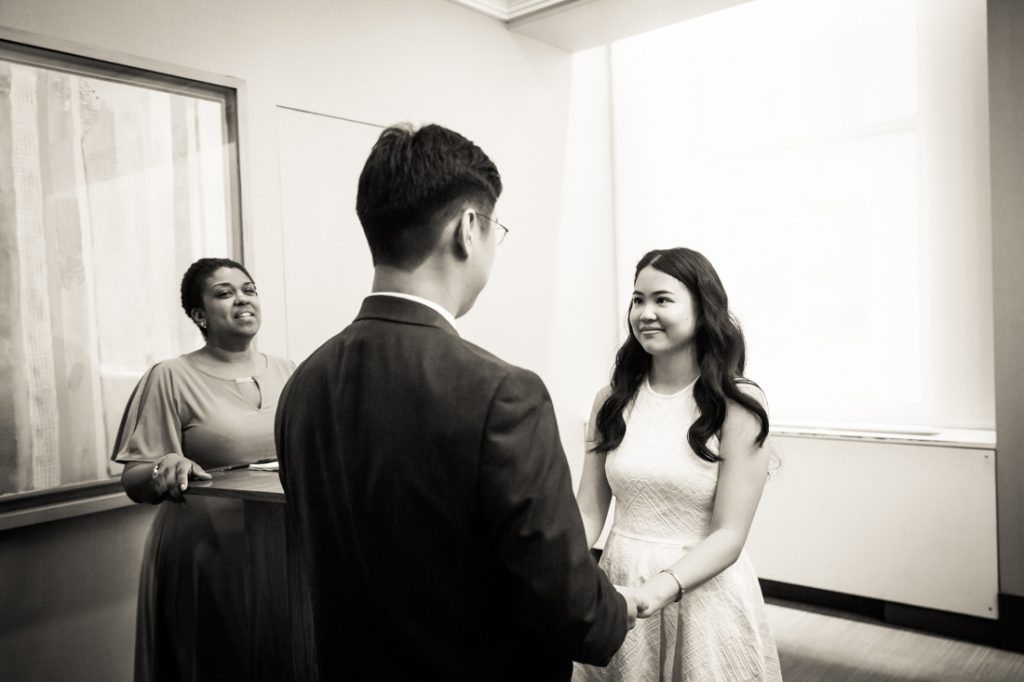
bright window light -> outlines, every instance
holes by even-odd
[[[614,169],[620,317],[625,319],[635,262],[649,249],[688,246],[704,253],[718,269],[748,339],[748,375],[767,389],[775,423],[898,430],[992,429],[994,421],[985,3],[981,0],[757,0],[613,44],[611,51]]]

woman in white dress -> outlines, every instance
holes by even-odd
[[[767,476],[771,457],[764,395],[754,383],[744,378],[745,346],[740,327],[729,313],[727,296],[715,270],[704,256],[687,248],[650,251],[638,262],[629,317],[630,337],[618,352],[611,383],[596,396],[588,434],[588,448],[578,498],[590,547],[599,539],[614,494],[616,514],[600,563],[613,583],[633,590],[641,607],[637,624],[606,668],[577,665],[574,680],[645,680],[714,681],[781,680],[779,661],[754,568],[743,549]]]

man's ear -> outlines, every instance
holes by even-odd
[[[474,209],[465,209],[456,224],[453,233],[453,244],[455,255],[461,259],[467,259],[475,243],[474,231],[473,229],[477,219]]]

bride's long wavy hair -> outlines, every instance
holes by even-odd
[[[685,248],[650,251],[641,258],[636,267],[634,282],[643,269],[650,266],[679,280],[691,293],[695,305],[696,325],[694,340],[700,375],[694,386],[694,395],[700,414],[688,431],[687,439],[694,452],[704,460],[714,462],[722,459],[708,448],[709,439],[720,431],[725,419],[727,399],[735,402],[756,416],[762,425],[756,443],[762,447],[769,433],[769,421],[766,411],[758,401],[738,388],[739,383],[757,385],[742,377],[745,365],[745,342],[740,326],[729,311],[727,295],[717,273],[709,261],[701,253]],[[651,358],[633,334],[627,317],[628,338],[618,351],[611,379],[611,392],[599,409],[596,422],[597,440],[592,452],[605,453],[615,450],[621,443],[626,431],[624,411],[633,399],[651,367]]]

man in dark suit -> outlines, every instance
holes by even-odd
[[[566,680],[573,660],[603,665],[620,646],[637,613],[631,596],[618,593],[590,557],[549,395],[536,374],[510,365],[458,336],[454,320],[468,311],[487,281],[497,245],[507,231],[492,215],[502,186],[496,167],[476,145],[455,132],[433,125],[416,130],[396,126],[383,131],[360,174],[357,209],[376,267],[373,288],[353,323],[314,352],[295,372],[280,398],[275,436],[291,526],[307,560],[321,679],[484,680]]]

